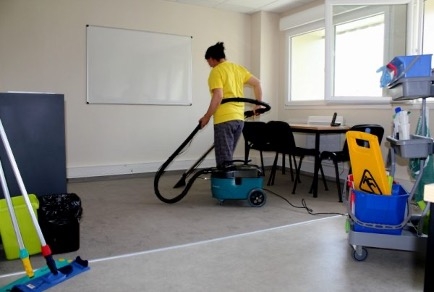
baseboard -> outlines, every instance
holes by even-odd
[[[153,173],[157,172],[164,162],[163,160],[159,162],[137,163],[114,165],[88,166],[74,167],[67,167],[67,179],[82,178],[86,178],[108,176],[112,176],[132,174]],[[167,167],[167,171],[187,170],[198,161],[190,159],[191,160],[183,160],[175,161]],[[215,157],[205,158],[198,168],[206,168],[215,166]],[[273,157],[264,157],[264,164],[271,166],[273,163]],[[259,158],[253,157],[250,163],[260,165],[260,161]],[[244,160],[244,156],[234,157],[235,160]]]
[[[154,173],[158,171],[158,170],[164,162],[152,162],[150,163],[140,163],[132,164],[112,165],[94,166],[78,167],[71,167],[67,168],[67,179],[82,178],[98,177],[107,176],[113,176],[131,174]],[[185,170],[191,167],[197,160],[185,160],[183,161],[175,161],[166,169],[169,171],[181,170]],[[204,160],[200,165],[201,168],[207,167],[211,167],[215,165],[215,161],[212,157]]]
[[[76,167],[67,168],[67,179],[87,178],[110,176],[115,176],[136,174],[153,173],[157,172],[158,170],[164,162],[152,162],[150,163],[144,163],[98,166]],[[197,160],[184,160],[182,161],[174,161],[167,169],[167,171],[180,171],[189,169]],[[335,180],[335,172],[333,164],[328,161],[323,161],[323,169],[327,179],[333,181]],[[312,175],[312,171],[314,167],[314,161],[309,159],[305,159],[302,165],[301,172],[305,174]],[[407,177],[395,177],[395,180],[402,184],[406,190],[410,191],[414,183]],[[200,164],[200,168],[212,167],[215,166],[215,162],[214,158],[207,158]],[[346,175],[348,172],[348,168],[346,164],[341,164],[340,173],[340,179],[342,182],[346,179]],[[274,156],[266,156],[264,159],[264,165],[268,167],[272,166],[274,160]],[[260,161],[259,157],[252,157],[250,163],[260,165]],[[236,157],[237,160],[243,160],[243,157]],[[285,166],[287,168],[289,167],[287,159]],[[281,161],[280,156],[278,161]]]

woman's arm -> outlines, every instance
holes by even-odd
[[[210,103],[207,111],[205,114],[199,121],[201,128],[205,127],[208,123],[210,119],[213,115],[217,109],[221,102],[223,98],[223,89],[221,88],[217,88],[212,90],[212,95]]]

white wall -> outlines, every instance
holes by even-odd
[[[218,41],[224,41],[227,49],[226,53],[229,60],[243,64],[256,75],[260,75],[261,68],[252,65],[252,47],[258,47],[252,40],[252,16],[220,10],[163,1],[143,0],[1,0],[0,8],[0,91],[35,91],[63,93],[66,101],[66,133],[68,178],[155,171],[180,144],[196,126],[199,119],[207,109],[210,97],[207,86],[207,78],[210,69],[204,59],[205,50]],[[193,106],[124,105],[104,105],[86,104],[86,24],[193,36]],[[186,169],[212,144],[212,126],[209,125],[197,135],[190,148],[172,167]],[[272,98],[276,86],[266,84],[265,96]],[[267,33],[278,36],[277,15],[268,18],[275,18],[276,28],[267,28]],[[212,152],[204,165],[214,165],[214,157]],[[237,156],[243,157],[243,147],[238,147]],[[261,27],[261,19],[257,25]]]
[[[209,68],[204,59],[204,51],[217,41],[225,41],[228,59],[243,64],[262,80],[265,101],[271,103],[272,111],[260,119],[267,120],[277,119],[291,121],[305,121],[309,115],[331,115],[335,111],[344,116],[347,125],[370,122],[384,125],[387,137],[390,133],[390,124],[393,108],[389,106],[365,108],[353,105],[330,106],[314,108],[284,108],[284,75],[284,33],[279,32],[278,24],[279,16],[271,13],[257,13],[252,16],[215,9],[163,1],[143,0],[0,0],[0,91],[20,90],[27,91],[47,91],[65,94],[66,112],[67,169],[69,178],[129,173],[154,172],[181,143],[196,126],[197,122],[208,106],[209,98],[207,83]],[[88,24],[193,36],[193,106],[119,105],[86,105],[86,28]],[[208,126],[197,135],[190,148],[172,167],[181,169],[189,167],[212,143],[212,127]],[[397,176],[408,181],[407,161],[402,160]],[[411,122],[414,130],[418,111],[416,107],[409,109],[413,112]],[[243,145],[241,140],[236,153],[238,159],[243,157]],[[214,165],[214,158],[212,153],[203,165]],[[383,157],[388,152],[387,143],[383,143]],[[271,164],[271,155],[265,160]],[[306,161],[304,167],[311,169]],[[433,118],[430,127],[434,129]]]

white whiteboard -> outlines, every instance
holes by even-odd
[[[193,37],[134,30],[87,25],[87,103],[134,104],[188,105],[192,104],[192,38]]]

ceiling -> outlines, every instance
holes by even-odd
[[[204,6],[219,9],[229,10],[230,11],[243,13],[250,14],[261,11],[272,12],[277,13],[281,13],[289,10],[315,1],[316,0],[162,0],[165,1],[194,5]]]

